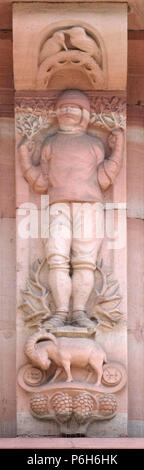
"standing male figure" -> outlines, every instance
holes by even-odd
[[[112,150],[109,159],[105,159],[104,147],[101,139],[87,135],[87,130],[90,114],[90,105],[86,94],[77,90],[68,90],[61,93],[56,104],[56,110],[59,128],[56,134],[46,139],[42,148],[40,166],[36,168],[32,162],[32,156],[34,152],[34,146],[26,140],[20,146],[21,165],[24,176],[34,191],[41,194],[48,193],[50,202],[50,230],[49,237],[45,242],[45,248],[49,271],[49,284],[55,304],[56,310],[50,321],[50,326],[63,326],[68,316],[70,299],[72,295],[72,322],[80,326],[88,327],[93,325],[86,312],[86,305],[93,288],[97,257],[102,241],[94,232],[89,238],[82,235],[78,237],[73,237],[72,224],[74,215],[73,208],[81,208],[87,218],[87,223],[89,224],[89,213],[90,206],[97,224],[101,224],[101,213],[103,209],[103,192],[113,183],[120,169],[122,162],[124,139],[122,129],[116,129],[109,135],[109,144]],[[69,224],[69,237],[58,229],[61,225],[61,215],[65,226]],[[72,268],[72,277],[70,277],[70,264]]]

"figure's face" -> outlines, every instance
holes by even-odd
[[[71,130],[76,129],[80,125],[82,118],[82,110],[79,106],[71,104],[62,104],[57,110],[57,116],[59,124],[60,129],[63,130]]]

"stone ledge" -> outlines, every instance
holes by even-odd
[[[126,449],[144,449],[144,438],[52,438],[44,438],[46,437],[38,438],[21,438],[15,437],[17,438],[0,438],[0,449],[43,449],[82,449],[121,449],[119,448]]]

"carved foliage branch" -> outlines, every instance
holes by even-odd
[[[23,310],[25,321],[29,326],[29,327],[42,325],[43,322],[50,317],[49,301],[50,291],[47,287],[42,284],[40,280],[40,275],[41,271],[44,266],[46,259],[41,260],[37,259],[32,265],[30,272],[30,276],[28,282],[27,280],[26,289],[22,291],[23,302],[20,306]]]
[[[102,280],[100,289],[97,286],[97,281],[96,279],[94,292],[95,296],[94,305],[92,310],[91,317],[97,319],[98,323],[107,326],[113,327],[115,323],[117,323],[123,316],[120,309],[121,296],[119,292],[119,285],[118,281],[112,279],[112,272],[107,272],[104,270],[102,262],[98,267],[97,265],[96,276],[98,272]]]
[[[18,132],[21,136],[26,136],[29,140],[34,138],[43,131],[49,132],[50,128],[56,126],[56,113],[54,110],[55,103],[58,94],[54,93],[56,94],[51,94],[51,98],[32,98],[16,99],[16,106],[15,110],[16,114],[16,128]],[[95,96],[89,96],[91,108],[90,121],[90,125],[93,127],[99,127],[110,131],[115,128],[118,127],[125,129],[126,123],[126,105],[124,100],[116,96],[114,96],[111,98]]]
[[[94,321],[96,320],[97,324],[112,328],[123,316],[119,308],[121,300],[121,296],[119,292],[119,283],[111,278],[112,274],[106,271],[103,266],[102,262],[97,267],[95,274],[95,287],[93,293],[93,303],[90,316]],[[38,258],[32,265],[29,279],[26,285],[26,289],[22,291],[23,301],[21,305],[24,314],[25,322],[31,327],[35,326],[40,327],[44,326],[45,321],[49,320],[52,312],[50,306],[52,301],[50,289],[40,281],[40,275],[47,260],[42,258],[41,262]]]

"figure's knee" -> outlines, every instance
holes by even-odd
[[[93,260],[89,259],[86,257],[80,258],[78,257],[71,260],[71,262],[73,271],[84,270],[86,270],[94,272],[96,268],[96,264]]]
[[[49,253],[47,256],[47,262],[50,270],[51,269],[64,269],[69,271],[70,265],[70,260],[68,256],[63,256],[65,255],[59,254]]]
[[[50,269],[61,269],[63,268],[68,270],[70,265],[70,246],[64,240],[59,237],[58,241],[52,237],[51,237],[44,242],[45,248],[45,253],[47,261],[48,264]]]
[[[73,241],[72,252],[72,261],[71,259],[72,266],[74,270],[84,269],[92,271],[96,270],[97,257],[101,246],[101,242],[100,240],[98,241],[94,239],[86,240],[84,239],[80,240],[76,239]]]

